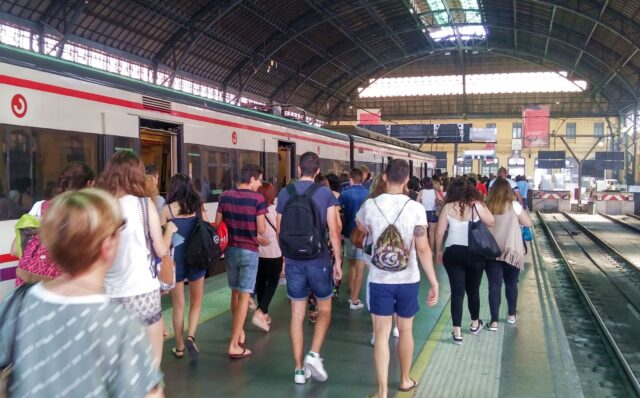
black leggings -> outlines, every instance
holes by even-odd
[[[261,258],[259,260],[258,270],[256,279],[255,290],[258,303],[258,307],[264,314],[268,314],[268,308],[277,288],[280,274],[282,270],[282,266],[283,262],[282,258]]]
[[[518,268],[502,261],[487,261],[486,266],[486,272],[489,283],[489,296],[488,294],[491,316],[491,322],[498,322],[502,291],[502,285],[503,279],[505,284],[505,293],[508,305],[508,315],[515,315],[516,311],[518,292],[518,279],[520,271]]]
[[[462,315],[465,291],[468,297],[468,307],[472,320],[479,319],[480,304],[479,289],[485,265],[485,260],[469,251],[467,246],[453,245],[445,249],[443,256],[443,262],[448,275],[451,291],[451,314],[454,327],[461,327]]]

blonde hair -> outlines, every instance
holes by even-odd
[[[86,272],[95,261],[99,258],[104,240],[116,233],[123,223],[119,205],[116,199],[103,190],[89,188],[78,191],[68,191],[57,196],[45,214],[39,232],[42,241],[56,265],[65,272],[73,276]]]
[[[500,215],[504,213],[507,205],[512,203],[516,198],[512,188],[508,181],[501,177],[498,177],[495,181],[489,193],[487,201],[487,206],[493,215]]]
[[[439,180],[432,180],[433,188],[434,189],[437,191],[439,191],[442,185]]]

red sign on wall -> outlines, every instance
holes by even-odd
[[[235,146],[237,144],[238,138],[237,134],[234,130],[232,133],[231,139],[232,137],[232,142]]]
[[[20,94],[15,94],[11,101],[11,109],[13,113],[16,117],[21,118],[25,116],[27,112],[27,104],[26,100],[24,96]]]
[[[374,125],[381,124],[381,109],[358,109],[357,114],[358,124],[367,125]]]
[[[523,108],[523,148],[549,148],[549,134],[550,112],[550,105],[531,105]]]

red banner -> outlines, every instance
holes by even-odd
[[[523,108],[523,148],[549,148],[550,105],[549,105],[531,105]]]
[[[357,109],[357,116],[358,124],[367,125],[376,125],[381,124],[381,109]]]

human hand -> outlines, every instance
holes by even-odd
[[[260,237],[258,237],[257,240],[260,246],[268,246],[270,243],[271,242],[267,239]]]
[[[168,231],[169,233],[173,233],[177,232],[178,229],[176,225],[171,221],[169,221],[165,226],[165,231]]]
[[[337,260],[336,261],[333,267],[333,278],[336,282],[341,280],[342,278],[342,266],[341,261]]]
[[[430,288],[428,293],[427,300],[427,305],[431,307],[436,305],[439,299],[439,289],[438,285],[435,285]]]

